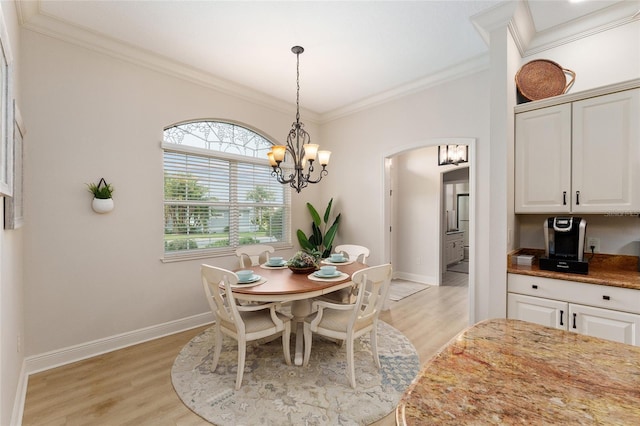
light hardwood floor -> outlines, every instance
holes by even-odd
[[[203,425],[209,424],[184,406],[173,390],[170,375],[171,366],[178,353],[185,344],[206,327],[194,329],[33,375],[29,378],[23,420],[23,425]],[[391,302],[391,308],[381,314],[381,319],[403,332],[415,346],[423,363],[466,326],[468,322],[468,294],[466,274],[447,272],[442,286],[435,286],[396,302]],[[380,426],[395,425],[395,417],[393,413],[376,423]]]

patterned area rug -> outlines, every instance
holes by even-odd
[[[373,362],[368,335],[361,338],[354,347],[357,389],[350,388],[346,374],[346,347],[314,336],[309,367],[285,365],[280,338],[263,345],[249,344],[242,387],[239,391],[234,391],[237,369],[237,353],[235,340],[225,337],[220,362],[214,373],[210,371],[214,342],[214,328],[211,327],[192,339],[181,351],[173,365],[171,375],[174,388],[185,405],[209,422],[219,425],[364,425],[377,421],[393,411],[403,393],[420,370],[419,357],[414,347],[403,334],[380,320],[378,328],[379,355],[382,368],[378,370]]]

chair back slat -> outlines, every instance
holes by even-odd
[[[236,274],[231,271],[204,264],[201,267],[201,272],[204,290],[212,311],[215,315],[217,320],[222,321],[227,328],[234,329],[242,333],[244,332],[244,324],[237,309],[236,302],[230,286],[237,284],[238,278]]]
[[[341,253],[347,256],[349,260],[358,261],[362,263],[366,264],[366,258],[370,255],[370,250],[364,246],[348,244],[340,245],[335,247],[335,253]]]
[[[383,304],[387,296],[391,280],[392,269],[390,263],[382,265],[371,267],[358,271],[352,275],[352,280],[358,288],[355,306],[356,304],[357,321],[367,322],[373,318],[377,318],[382,309]]]
[[[243,268],[251,266],[256,266],[260,264],[261,256],[266,261],[268,261],[270,256],[269,255],[275,251],[274,247],[268,245],[260,244],[250,245],[241,247],[236,250],[236,254],[239,259],[240,267]]]

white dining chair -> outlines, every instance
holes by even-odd
[[[262,244],[257,244],[255,245],[249,245],[240,247],[236,250],[236,254],[239,259],[240,267],[242,268],[260,265],[261,261],[268,262],[271,253],[274,253],[275,249],[271,246]]]
[[[237,284],[238,279],[236,273],[220,268],[204,264],[201,267],[202,282],[207,299],[212,311],[215,315],[215,351],[211,366],[211,371],[215,371],[221,353],[223,334],[237,340],[238,362],[235,390],[238,390],[241,386],[244,370],[247,342],[281,334],[285,361],[287,365],[291,365],[290,348],[290,318],[276,310],[280,305],[279,303],[271,303],[255,305],[237,305],[232,290],[231,286]]]
[[[346,244],[344,245],[338,245],[335,249],[334,253],[341,253],[346,256],[349,260],[358,261],[366,265],[366,259],[370,253],[369,249],[363,246],[357,245]],[[355,299],[351,288],[346,288],[322,296],[318,299],[332,302],[347,303],[353,303]]]
[[[353,274],[352,280],[357,289],[357,294],[355,302],[351,304],[342,304],[323,301],[313,301],[313,307],[314,313],[305,318],[304,327],[304,352],[303,365],[307,367],[310,357],[313,333],[346,342],[347,368],[347,376],[352,388],[356,387],[354,364],[354,348],[355,340],[369,332],[372,353],[376,367],[381,368],[377,348],[377,329],[378,319],[389,290],[392,272],[391,264],[385,264],[360,270]]]
[[[366,264],[366,259],[370,254],[370,250],[366,247],[358,245],[345,244],[343,245],[339,245],[334,249],[335,253],[341,253],[347,256],[349,260],[358,261],[362,263]]]

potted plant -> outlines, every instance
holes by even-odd
[[[113,186],[105,181],[102,177],[98,184],[91,183],[87,184],[89,192],[93,194],[94,197],[92,203],[93,210],[98,213],[107,213],[114,209],[114,203],[112,197],[114,190]]]
[[[307,207],[312,218],[312,233],[307,237],[303,230],[297,229],[297,237],[300,245],[303,250],[314,255],[318,254],[323,258],[329,257],[331,253],[334,238],[337,233],[341,217],[341,213],[337,215],[329,227],[330,222],[333,197],[329,202],[322,217],[319,214],[313,205],[307,202]]]
[[[290,270],[295,273],[306,274],[313,272],[318,269],[318,262],[317,258],[308,253],[302,251],[298,251],[292,258],[288,260],[287,265]]]

